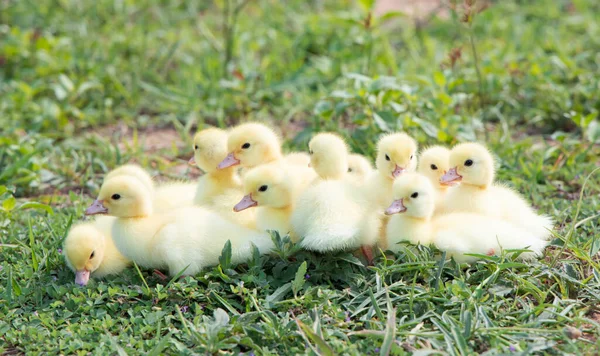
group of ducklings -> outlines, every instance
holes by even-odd
[[[538,215],[517,192],[494,182],[494,159],[486,147],[476,143],[461,143],[450,149],[439,146],[430,147],[420,154],[420,164],[417,164],[418,144],[404,132],[382,135],[377,144],[376,169],[365,156],[351,154],[344,139],[334,133],[318,133],[310,141],[308,154],[299,152],[283,154],[279,137],[272,129],[262,123],[245,123],[228,130],[209,128],[196,133],[193,142],[194,155],[189,161],[205,172],[197,183],[175,182],[156,184],[145,170],[138,166],[129,164],[120,167],[106,175],[97,198],[86,210],[85,215],[108,215],[74,225],[65,239],[64,250],[67,264],[76,274],[75,283],[86,285],[91,275],[99,277],[120,272],[133,261],[145,268],[168,269],[170,275],[194,275],[204,267],[216,265],[226,242],[230,240],[233,264],[249,260],[255,246],[261,254],[269,253],[273,246],[268,230],[278,231],[282,236],[287,234],[304,249],[321,252],[361,249],[368,261],[372,260],[374,247],[396,251],[400,241],[436,246],[461,263],[476,260],[475,254],[498,255],[504,249],[524,249],[518,258],[529,259],[540,255],[548,242],[553,224],[549,217]]]

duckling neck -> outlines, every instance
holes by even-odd
[[[269,207],[265,207],[259,208],[259,211],[257,213],[257,225],[260,230],[277,230],[282,237],[289,232],[290,228],[289,223],[291,214],[294,208],[290,205],[283,207],[279,208]]]
[[[210,179],[221,182],[225,183],[226,182],[234,182],[236,175],[236,173],[234,167],[233,167],[221,170],[217,170],[207,173],[207,176],[211,178]]]
[[[433,232],[430,219],[429,217],[423,218],[419,218],[408,216],[402,216],[402,224],[403,230],[406,235],[406,240],[407,240],[414,244],[428,245],[432,242],[433,238]]]
[[[141,266],[159,268],[163,266],[158,266],[152,261],[158,261],[155,257],[156,253],[154,249],[154,238],[161,229],[167,222],[162,219],[158,216],[149,216],[145,217],[118,218],[114,225],[112,230],[114,243],[118,250],[127,258],[134,261]]]

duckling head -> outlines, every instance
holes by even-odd
[[[136,178],[129,176],[117,176],[103,183],[98,196],[96,200],[86,209],[85,214],[88,215],[107,214],[112,216],[124,218],[139,217],[144,217],[152,214],[152,196],[150,191]]]
[[[83,286],[88,283],[91,273],[98,269],[104,257],[105,245],[105,238],[100,231],[90,224],[80,224],[71,228],[64,242],[63,251],[67,265],[75,272],[75,283]]]
[[[309,143],[310,165],[321,178],[326,179],[341,179],[348,172],[348,148],[344,140],[338,135],[331,133],[319,133],[312,138]]]
[[[110,172],[104,177],[104,181],[107,181],[114,177],[123,175],[135,177],[150,190],[154,190],[154,183],[149,173],[144,169],[138,165],[134,164],[125,164],[115,169]]]
[[[282,157],[280,140],[276,133],[270,128],[263,124],[257,123],[247,123],[235,127],[229,134],[227,145],[228,154],[217,166],[218,170],[238,165],[245,168],[251,168],[261,164],[280,159]]]
[[[492,156],[488,149],[482,145],[477,143],[465,143],[455,146],[450,152],[449,166],[451,168],[439,179],[440,183],[444,185],[449,185],[459,183],[471,185],[484,188],[492,184],[494,177],[494,161]]]
[[[359,154],[352,154],[348,156],[348,173],[351,174],[362,177],[366,177],[373,169],[371,164],[368,159],[364,156]]]
[[[292,191],[288,185],[290,180],[286,175],[284,170],[278,166],[268,165],[262,165],[247,172],[243,181],[245,195],[242,199],[233,209],[236,213],[251,207],[262,206],[276,208],[283,208],[289,206],[292,200]]]
[[[434,192],[433,187],[429,179],[423,175],[416,173],[408,173],[402,175],[394,181],[393,188],[393,203],[386,209],[385,214],[389,215],[401,213],[414,218],[429,218],[433,215],[434,209]]]
[[[417,163],[417,145],[416,141],[405,133],[396,133],[384,136],[379,141],[377,145],[377,152],[376,165],[379,172],[390,179],[395,179],[405,172],[412,172],[416,169]]]
[[[429,178],[431,182],[439,182],[441,177],[449,170],[449,164],[450,150],[441,146],[434,146],[427,149],[419,156],[418,174],[419,173]]]
[[[189,161],[189,165],[196,165],[203,171],[207,173],[213,172],[217,169],[217,165],[227,156],[227,144],[228,136],[226,131],[216,128],[209,128],[200,131],[194,136],[193,143],[194,156]]]

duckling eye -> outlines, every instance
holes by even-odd
[[[250,148],[250,143],[245,143],[242,145],[242,149],[246,149]]]
[[[195,145],[194,148],[194,150],[198,150],[198,145]]]
[[[413,159],[413,155],[411,155],[410,157],[411,161]]]
[[[93,259],[95,256],[95,251],[92,251],[91,256],[90,254],[90,259]]]
[[[430,168],[433,170],[437,170],[438,168],[435,164],[431,164]]]
[[[390,158],[386,153],[385,158],[387,161],[390,161]]]
[[[268,187],[267,185],[264,185],[260,186],[258,190],[261,192],[263,192],[267,191]]]
[[[414,192],[411,196],[411,198],[417,198],[418,196],[418,192]]]
[[[111,197],[111,199],[116,200],[118,200],[122,197],[118,194],[113,194]]]
[[[469,159],[467,160],[466,160],[464,164],[466,165],[464,166],[472,166],[474,162],[472,161],[474,160]]]
[[[348,172],[352,172],[352,168],[348,168]]]
[[[309,150],[309,154],[312,155],[313,153],[313,151],[311,150]]]

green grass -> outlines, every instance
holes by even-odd
[[[448,354],[501,353],[595,354],[600,347],[600,225],[598,221],[600,172],[586,178],[598,166],[599,140],[600,5],[592,0],[499,1],[464,24],[462,1],[447,19],[434,18],[424,26],[403,15],[365,25],[368,1],[296,1],[252,0],[241,10],[235,29],[231,62],[225,67],[224,1],[106,1],[0,1],[0,353],[116,354],[141,352],[150,354],[233,353],[276,354],[310,353],[333,354],[400,354],[429,349]],[[380,256],[374,267],[365,268],[352,254],[320,256],[297,250],[280,237],[275,255],[258,257],[234,270],[226,264],[166,285],[148,271],[131,268],[122,274],[78,288],[58,251],[70,224],[78,220],[96,192],[105,172],[133,159],[163,177],[183,177],[193,172],[179,169],[191,153],[189,139],[196,128],[209,124],[228,125],[244,120],[266,120],[281,128],[289,138],[286,148],[303,148],[313,131],[336,130],[345,135],[355,151],[371,155],[378,135],[386,130],[406,130],[424,146],[438,141],[449,145],[474,138],[487,142],[499,160],[499,177],[523,193],[539,210],[557,219],[556,237],[540,261],[523,264],[508,256],[490,258],[468,267],[434,261],[430,249],[408,247],[392,258]],[[180,141],[159,137],[160,149],[147,149],[145,140],[159,129],[173,129]],[[125,136],[112,131],[125,125],[134,129]],[[462,54],[453,65],[448,57],[454,48]]]

